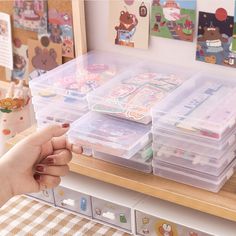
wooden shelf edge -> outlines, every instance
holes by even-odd
[[[218,193],[213,193],[182,184],[155,176],[126,168],[115,165],[92,158],[81,156],[77,157],[75,156],[70,164],[70,170],[77,173],[96,179],[122,187],[148,195],[180,205],[190,208],[236,222],[236,194],[230,193],[223,190]]]

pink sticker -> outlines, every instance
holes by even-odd
[[[93,73],[100,73],[104,72],[104,71],[109,69],[109,66],[104,64],[91,64],[90,66],[89,64],[87,68],[88,72]]]
[[[129,84],[122,84],[120,85],[113,90],[111,92],[109,95],[110,98],[116,98],[118,99],[126,96],[130,94],[136,90],[137,88],[136,86]]]

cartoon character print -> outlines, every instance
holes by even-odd
[[[158,220],[155,226],[156,234],[159,236],[179,236],[177,229],[177,225],[173,223],[163,220]]]
[[[207,51],[209,53],[216,53],[221,52],[224,50],[222,46],[222,43],[227,43],[228,41],[229,40],[225,38],[221,35],[220,30],[218,27],[211,26],[209,27],[204,27],[204,32],[202,36],[198,38],[198,42],[206,42],[207,48],[206,52]]]
[[[122,41],[125,42],[129,43],[135,33],[137,24],[138,24],[138,20],[134,14],[131,14],[127,11],[121,11],[120,14],[120,19],[119,17],[120,24],[117,26],[115,26],[116,33],[115,44],[119,44],[122,45]],[[128,44],[128,46],[135,46],[132,44]]]
[[[38,15],[34,8],[34,1],[30,0],[31,1],[24,1],[23,5],[23,9],[22,16],[25,20],[29,20],[38,21],[40,18],[39,13]]]
[[[47,71],[51,70],[58,66],[57,62],[56,61],[57,55],[56,51],[52,48],[48,50],[47,48],[43,48],[37,47],[35,49],[35,54],[33,58],[32,59],[32,64],[34,67],[35,68],[42,70]]]
[[[25,75],[26,67],[27,64],[25,58],[22,56],[16,53],[14,53],[13,56],[13,65],[12,78],[17,79],[23,79],[24,75]]]
[[[62,33],[62,31],[59,24],[50,24],[50,37],[49,35],[50,40],[54,43],[62,43],[62,37],[61,39]]]

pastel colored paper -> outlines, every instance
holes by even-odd
[[[228,14],[232,11],[230,8],[226,9],[221,7],[215,6],[217,7],[213,7],[212,12],[207,12],[201,11],[199,12],[198,33],[196,55],[196,60],[213,64],[223,65],[226,66],[236,68],[236,22],[235,17]]]
[[[61,45],[59,44],[51,43],[47,37],[42,37],[40,41],[36,40],[29,39],[28,41],[29,53],[29,80],[30,80],[43,74],[55,68],[61,64],[62,64],[62,62]]]
[[[193,41],[194,31],[195,27],[196,9],[196,0],[185,1],[181,0],[155,0],[152,2],[151,23],[151,35],[156,36],[173,39],[187,41]]]
[[[28,81],[28,45],[23,45],[20,40],[21,39],[15,38],[13,41],[13,70],[6,70],[6,77],[9,81],[14,79],[21,80],[25,80],[27,83]]]
[[[149,29],[149,3],[146,1],[141,1],[135,0],[131,2],[126,0],[116,1],[110,0],[110,12],[109,29],[110,37],[111,41],[117,45],[127,46],[130,47],[148,49]]]
[[[0,12],[0,65],[9,69],[13,69],[13,65],[12,48],[12,41],[11,26],[10,15]]]
[[[73,27],[72,22],[73,22],[71,14],[66,12],[59,12],[55,9],[49,9],[48,13],[48,17],[49,27],[48,25],[50,42],[62,44],[62,56],[72,58],[74,57],[74,44]]]
[[[14,3],[14,27],[36,32],[41,33],[46,33],[47,31],[47,1],[43,0],[15,0]]]

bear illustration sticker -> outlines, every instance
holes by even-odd
[[[236,15],[234,18],[233,14],[236,14],[236,9],[234,13],[232,10],[236,8],[236,6],[226,9],[219,6],[214,6],[214,9],[212,9],[212,12],[208,12],[200,11],[199,14],[198,33],[196,55],[196,60],[213,64],[223,65],[226,66],[236,68]]]
[[[19,38],[14,38],[13,43],[13,70],[6,70],[6,77],[8,81],[16,79],[19,80],[25,80],[27,83],[28,77],[28,46],[23,44]]]
[[[151,10],[151,36],[157,36],[167,38],[180,40],[187,41],[193,41],[195,23],[196,13],[196,0],[182,1],[184,0],[153,0]]]
[[[49,9],[48,13],[48,17],[49,27],[48,25],[49,31],[49,37],[51,42],[55,43],[62,44],[62,56],[72,58],[74,57],[74,40],[73,31],[72,20],[72,16],[70,13],[66,12],[60,12],[55,9]]]
[[[110,30],[109,28],[111,42],[117,45],[146,49],[148,48],[149,30],[149,6],[147,2],[143,1],[130,1],[125,0],[121,1],[110,1]]]
[[[62,54],[61,45],[59,44],[51,43],[48,37],[44,36],[45,37],[42,37],[40,41],[36,40],[29,39],[28,41],[29,53],[29,78],[30,80],[41,75],[53,69],[59,65],[62,64]]]

